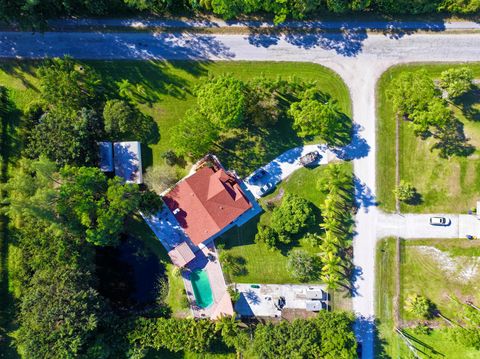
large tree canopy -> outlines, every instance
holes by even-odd
[[[184,118],[173,129],[171,135],[171,144],[177,154],[182,155],[187,155],[194,158],[198,158],[206,154],[210,149],[218,137],[218,131],[204,115],[194,111],[187,111]]]
[[[125,217],[139,207],[140,195],[137,185],[123,184],[120,178],[107,179],[100,169],[92,167],[73,167],[67,166],[60,171],[60,177],[59,198],[57,206],[59,214],[64,217],[69,225],[79,228],[85,235],[86,240],[96,245],[117,245],[119,235],[123,229]]]
[[[220,129],[226,129],[239,127],[243,124],[245,113],[246,97],[245,93],[246,91],[244,83],[230,75],[224,75],[215,77],[209,79],[201,86],[197,90],[197,100],[199,111],[210,120],[213,125]]]
[[[314,88],[310,88],[303,93],[300,101],[292,103],[288,114],[293,117],[293,127],[298,131],[298,135],[302,137],[314,136],[318,135],[329,144],[333,145],[349,143],[351,129],[351,121],[345,115],[341,113],[336,102],[326,95]]]
[[[300,231],[306,228],[314,222],[315,217],[312,206],[307,200],[295,195],[287,193],[283,197],[281,205],[273,210],[271,221],[271,226],[277,233],[287,235],[292,235],[300,233]]]
[[[97,73],[90,67],[84,64],[81,64],[69,57],[57,58],[48,60],[40,67],[38,71],[42,92],[43,100],[50,105],[61,108],[62,110],[77,111],[84,107],[89,108],[99,100],[100,90],[100,79]]]
[[[136,140],[145,143],[154,143],[158,142],[158,128],[155,122],[152,118],[141,113],[138,109],[127,102],[122,100],[110,100],[106,102],[103,111],[105,131],[110,138],[115,141],[124,140],[122,141]]]

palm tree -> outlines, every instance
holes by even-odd
[[[118,87],[118,92],[120,96],[129,99],[131,99],[133,95],[133,89],[134,85],[127,79],[122,79],[121,81],[117,82],[116,83]]]

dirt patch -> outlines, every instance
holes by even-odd
[[[478,278],[480,271],[480,257],[455,256],[455,257],[432,246],[417,246],[415,249],[422,254],[427,256],[436,262],[438,266],[444,273],[449,275],[462,283],[466,283]]]

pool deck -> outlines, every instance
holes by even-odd
[[[225,301],[225,296],[228,296],[226,284],[218,257],[218,253],[212,241],[202,249],[196,253],[196,258],[191,262],[187,266],[183,272],[182,275],[188,299],[191,305],[192,313],[195,318],[210,318],[214,319],[220,314],[233,315],[233,308],[230,301]],[[207,273],[213,297],[213,304],[206,308],[200,308],[194,304],[196,302],[190,276],[191,272],[199,269],[207,271]],[[209,260],[208,257],[209,253],[214,260]]]

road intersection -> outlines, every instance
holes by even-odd
[[[210,35],[190,33],[107,32],[48,32],[44,34],[20,32],[0,32],[0,58],[38,58],[68,55],[83,59],[183,59],[202,60],[299,61],[317,63],[336,71],[349,87],[352,103],[355,128],[354,141],[336,156],[352,159],[357,183],[357,200],[360,205],[356,218],[356,235],[354,239],[354,264],[356,268],[355,294],[353,298],[353,308],[358,316],[357,334],[363,342],[363,358],[374,358],[374,314],[375,248],[379,233],[379,223],[394,217],[386,217],[378,210],[375,199],[376,177],[376,84],[382,73],[392,65],[414,62],[463,62],[480,60],[480,35],[474,34],[429,33],[396,35],[368,34],[364,31],[344,30],[338,33],[313,34],[253,35]]]

